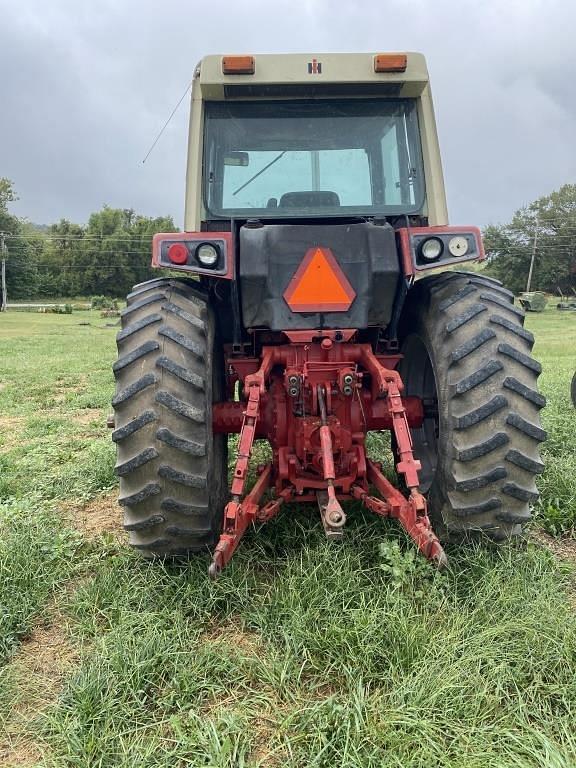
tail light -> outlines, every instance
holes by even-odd
[[[483,260],[485,257],[480,230],[476,227],[425,227],[403,228],[397,230],[403,262],[405,275],[411,275],[419,271],[466,261]]]
[[[189,255],[188,247],[183,243],[173,243],[167,247],[167,256],[170,262],[175,265],[183,265],[187,263]]]
[[[234,273],[234,265],[232,241],[232,236],[230,232],[184,232],[182,233],[159,233],[153,236],[152,252],[152,266],[158,268],[166,268],[207,275],[220,278],[231,279]]]

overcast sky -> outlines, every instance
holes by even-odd
[[[11,210],[38,223],[50,223],[64,217],[80,223],[105,203],[150,215],[171,214],[180,227],[183,220],[185,158],[189,102],[187,98],[145,165],[141,160],[191,78],[195,64],[204,54],[237,52],[422,51],[427,57],[435,100],[451,222],[466,224],[506,221],[517,208],[576,179],[576,2],[570,0],[226,0],[0,0],[0,175],[12,179],[20,199]]]

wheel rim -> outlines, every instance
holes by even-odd
[[[438,398],[436,380],[432,363],[424,342],[419,336],[411,335],[405,340],[402,350],[404,356],[401,362],[400,369],[405,388],[405,395],[418,397],[423,401],[424,409],[424,422],[420,428],[410,428],[415,458],[421,462],[422,468],[419,473],[420,483],[420,490],[425,493],[429,490],[435,478],[438,462],[439,436],[440,432],[438,412]]]

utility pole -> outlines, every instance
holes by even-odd
[[[6,257],[5,259],[6,252],[5,237],[3,232],[0,232],[0,237],[1,270],[1,294],[0,311],[6,311],[7,299],[6,274]]]
[[[535,221],[535,227],[531,259],[526,288],[526,292],[530,291],[532,277],[535,258],[537,245],[539,222],[537,214]]]

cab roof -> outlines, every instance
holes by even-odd
[[[209,55],[202,59],[196,70],[196,79],[203,100],[216,100],[242,98],[292,98],[348,96],[363,96],[416,97],[421,94],[429,80],[425,58],[421,53],[364,53]],[[233,73],[235,69],[243,69],[242,73]]]

